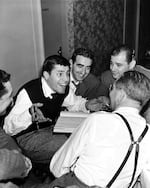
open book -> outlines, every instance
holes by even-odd
[[[54,127],[54,132],[61,133],[72,133],[75,128],[89,115],[88,113],[80,112],[76,112],[62,111],[60,114],[60,115]]]

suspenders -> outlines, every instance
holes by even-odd
[[[135,152],[134,167],[132,177],[130,182],[128,188],[132,185],[134,178],[137,166],[138,161],[139,149],[139,144],[147,132],[148,131],[148,127],[147,124],[144,130],[137,140],[138,141],[135,141],[133,135],[132,131],[128,122],[123,115],[122,115],[118,113],[114,113],[120,116],[122,118],[126,125],[130,135],[131,143],[125,157],[120,166],[112,178],[106,186],[106,188],[110,188],[111,186],[114,182],[120,173],[127,161],[131,153],[134,146],[135,144]]]

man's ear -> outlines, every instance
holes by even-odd
[[[43,78],[44,76],[45,80],[48,80],[49,76],[49,73],[46,71],[43,72]]]
[[[116,95],[117,95],[116,98],[116,102],[118,106],[125,100],[127,96],[126,93],[123,89],[119,89]]]
[[[129,67],[130,70],[134,69],[134,68],[136,64],[136,60],[134,59],[130,62]]]
[[[72,69],[73,63],[72,59],[71,58],[69,61],[69,62]]]

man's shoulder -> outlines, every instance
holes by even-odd
[[[105,128],[107,127],[108,129],[112,129],[117,126],[118,126],[116,123],[118,120],[117,116],[113,113],[112,112],[101,111],[97,112],[91,113],[89,117],[88,116],[89,121],[94,122],[101,122],[101,125],[105,124]],[[96,124],[96,126],[99,126],[99,124]],[[113,128],[112,126],[113,124]]]
[[[115,111],[109,111],[101,110],[99,111],[90,113],[90,117],[93,118],[106,118],[106,120],[111,119],[118,119],[118,118],[115,113]]]
[[[150,79],[150,69],[146,68],[141,65],[136,65],[135,68],[135,70],[141,73],[142,73]]]
[[[101,81],[105,86],[109,87],[111,83],[112,84],[114,81],[114,79],[110,70],[108,70],[104,71],[101,75]]]
[[[40,81],[40,79],[38,78],[36,79],[34,79],[29,81],[25,83],[22,87],[26,87],[29,86],[34,85]]]
[[[25,89],[26,91],[31,90],[31,89],[36,91],[36,88],[35,88],[38,84],[36,83],[40,82],[40,79],[38,78],[36,79],[34,79],[27,82],[20,87],[14,98],[15,100],[16,98],[21,91]]]
[[[110,70],[105,70],[107,71],[102,72],[101,77],[105,78],[109,76],[110,77],[112,77],[112,74]]]
[[[39,84],[37,83],[40,83],[40,79],[38,78],[36,79],[34,79],[27,82],[20,87],[19,91],[23,90],[21,89],[25,89],[28,90],[26,89],[34,87]]]
[[[99,84],[101,82],[99,80],[94,74],[90,73],[83,81],[83,83],[92,84],[92,86],[95,85]]]

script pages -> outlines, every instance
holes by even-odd
[[[80,112],[74,112],[62,111],[60,114],[60,115],[54,127],[54,132],[61,133],[72,133],[75,128],[89,115],[88,113]]]

